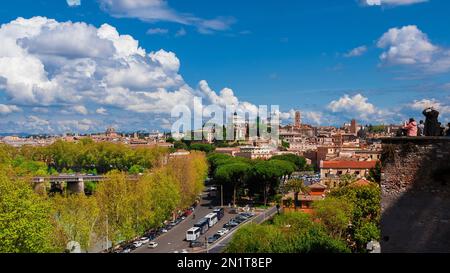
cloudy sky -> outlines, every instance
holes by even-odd
[[[124,131],[170,129],[170,113],[176,105],[185,104],[192,108],[193,96],[201,96],[204,104],[233,105],[243,110],[254,111],[256,105],[279,105],[286,123],[295,109],[302,110],[305,122],[326,125],[339,125],[354,117],[362,123],[398,123],[412,116],[420,120],[422,108],[433,105],[441,111],[445,124],[450,118],[450,16],[450,2],[446,0],[301,0],[254,1],[164,0],[16,0],[3,2],[0,11],[0,133],[51,133],[104,131],[109,125]]]

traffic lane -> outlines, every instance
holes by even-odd
[[[225,250],[226,246],[230,243],[235,233],[241,228],[247,224],[252,223],[260,224],[264,222],[268,218],[270,218],[275,215],[278,211],[276,207],[272,207],[264,213],[265,212],[258,214],[243,225],[238,226],[237,228],[231,231],[230,232],[230,233],[226,235],[225,239],[223,239],[218,243],[213,245],[208,251],[210,253],[221,253]]]
[[[202,210],[201,212],[197,211],[197,214],[202,216],[201,217],[197,216],[194,220],[192,216],[190,216],[185,220],[167,233],[154,240],[158,245],[158,247],[154,249],[149,249],[146,245],[133,251],[133,253],[172,253],[176,251],[180,252],[183,250],[190,252],[193,250],[189,247],[189,242],[185,241],[186,235],[186,231],[193,227],[198,221],[212,211],[211,209],[207,209],[206,211]],[[212,227],[204,234],[197,241],[205,242],[207,238],[216,234],[219,230],[223,228],[223,225],[235,217],[235,214],[230,214],[225,212],[224,216],[217,224]]]
[[[186,235],[186,231],[193,227],[201,218],[212,212],[212,210],[210,210],[201,213],[202,217],[199,218],[198,216],[193,220],[191,215],[188,220],[187,218],[184,222],[156,240],[158,247],[154,249],[150,249],[146,248],[147,246],[140,248],[132,253],[172,253],[176,251],[180,252],[183,250],[192,251],[189,242],[185,241]],[[219,230],[223,228],[223,225],[236,216],[233,214],[225,213],[224,217],[215,225],[199,238],[198,241],[204,242],[207,238],[216,234]]]
[[[132,253],[169,253],[180,250],[189,248],[189,243],[184,240],[186,235],[186,231],[191,228],[202,218],[213,211],[210,207],[209,209],[210,201],[203,198],[200,204],[196,208],[193,214],[186,219],[178,225],[173,228],[153,241],[158,243],[158,247],[154,249],[149,249],[147,244],[133,251]],[[195,219],[192,217],[195,213]]]
[[[204,242],[210,237],[217,233],[220,229],[222,229],[224,224],[228,223],[229,221],[237,216],[237,214],[231,214],[225,211],[224,217],[215,225],[208,230],[206,234],[201,235],[199,239],[197,240],[200,242]]]

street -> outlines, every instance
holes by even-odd
[[[135,249],[132,253],[171,253],[184,250],[191,252],[192,250],[189,246],[189,242],[185,241],[186,235],[186,231],[191,228],[202,218],[214,210],[210,208],[211,200],[207,200],[207,193],[202,194],[202,200],[195,210],[195,219],[193,219],[193,215],[189,216],[182,222],[166,233],[154,240],[159,245],[154,249],[148,248],[147,244],[139,248]],[[200,237],[198,241],[204,242],[206,238],[210,237],[223,227],[223,225],[236,216],[227,212],[225,208],[225,216],[205,234]]]

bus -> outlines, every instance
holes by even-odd
[[[201,232],[200,228],[196,227],[194,227],[190,229],[186,232],[186,240],[189,241],[195,241],[201,236]]]
[[[196,227],[200,229],[200,233],[203,235],[204,234],[208,231],[210,226],[209,225],[209,220],[205,218],[204,218],[199,221],[199,222],[194,225],[194,227]]]
[[[205,217],[208,221],[209,227],[213,227],[214,225],[218,223],[218,217],[216,213],[211,213],[205,216]]]
[[[217,208],[212,212],[216,213],[219,221],[224,217],[224,208]]]

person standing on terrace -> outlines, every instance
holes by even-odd
[[[409,137],[417,136],[418,130],[417,124],[413,117],[411,118],[408,123],[404,126],[404,128],[406,131],[406,135]]]

